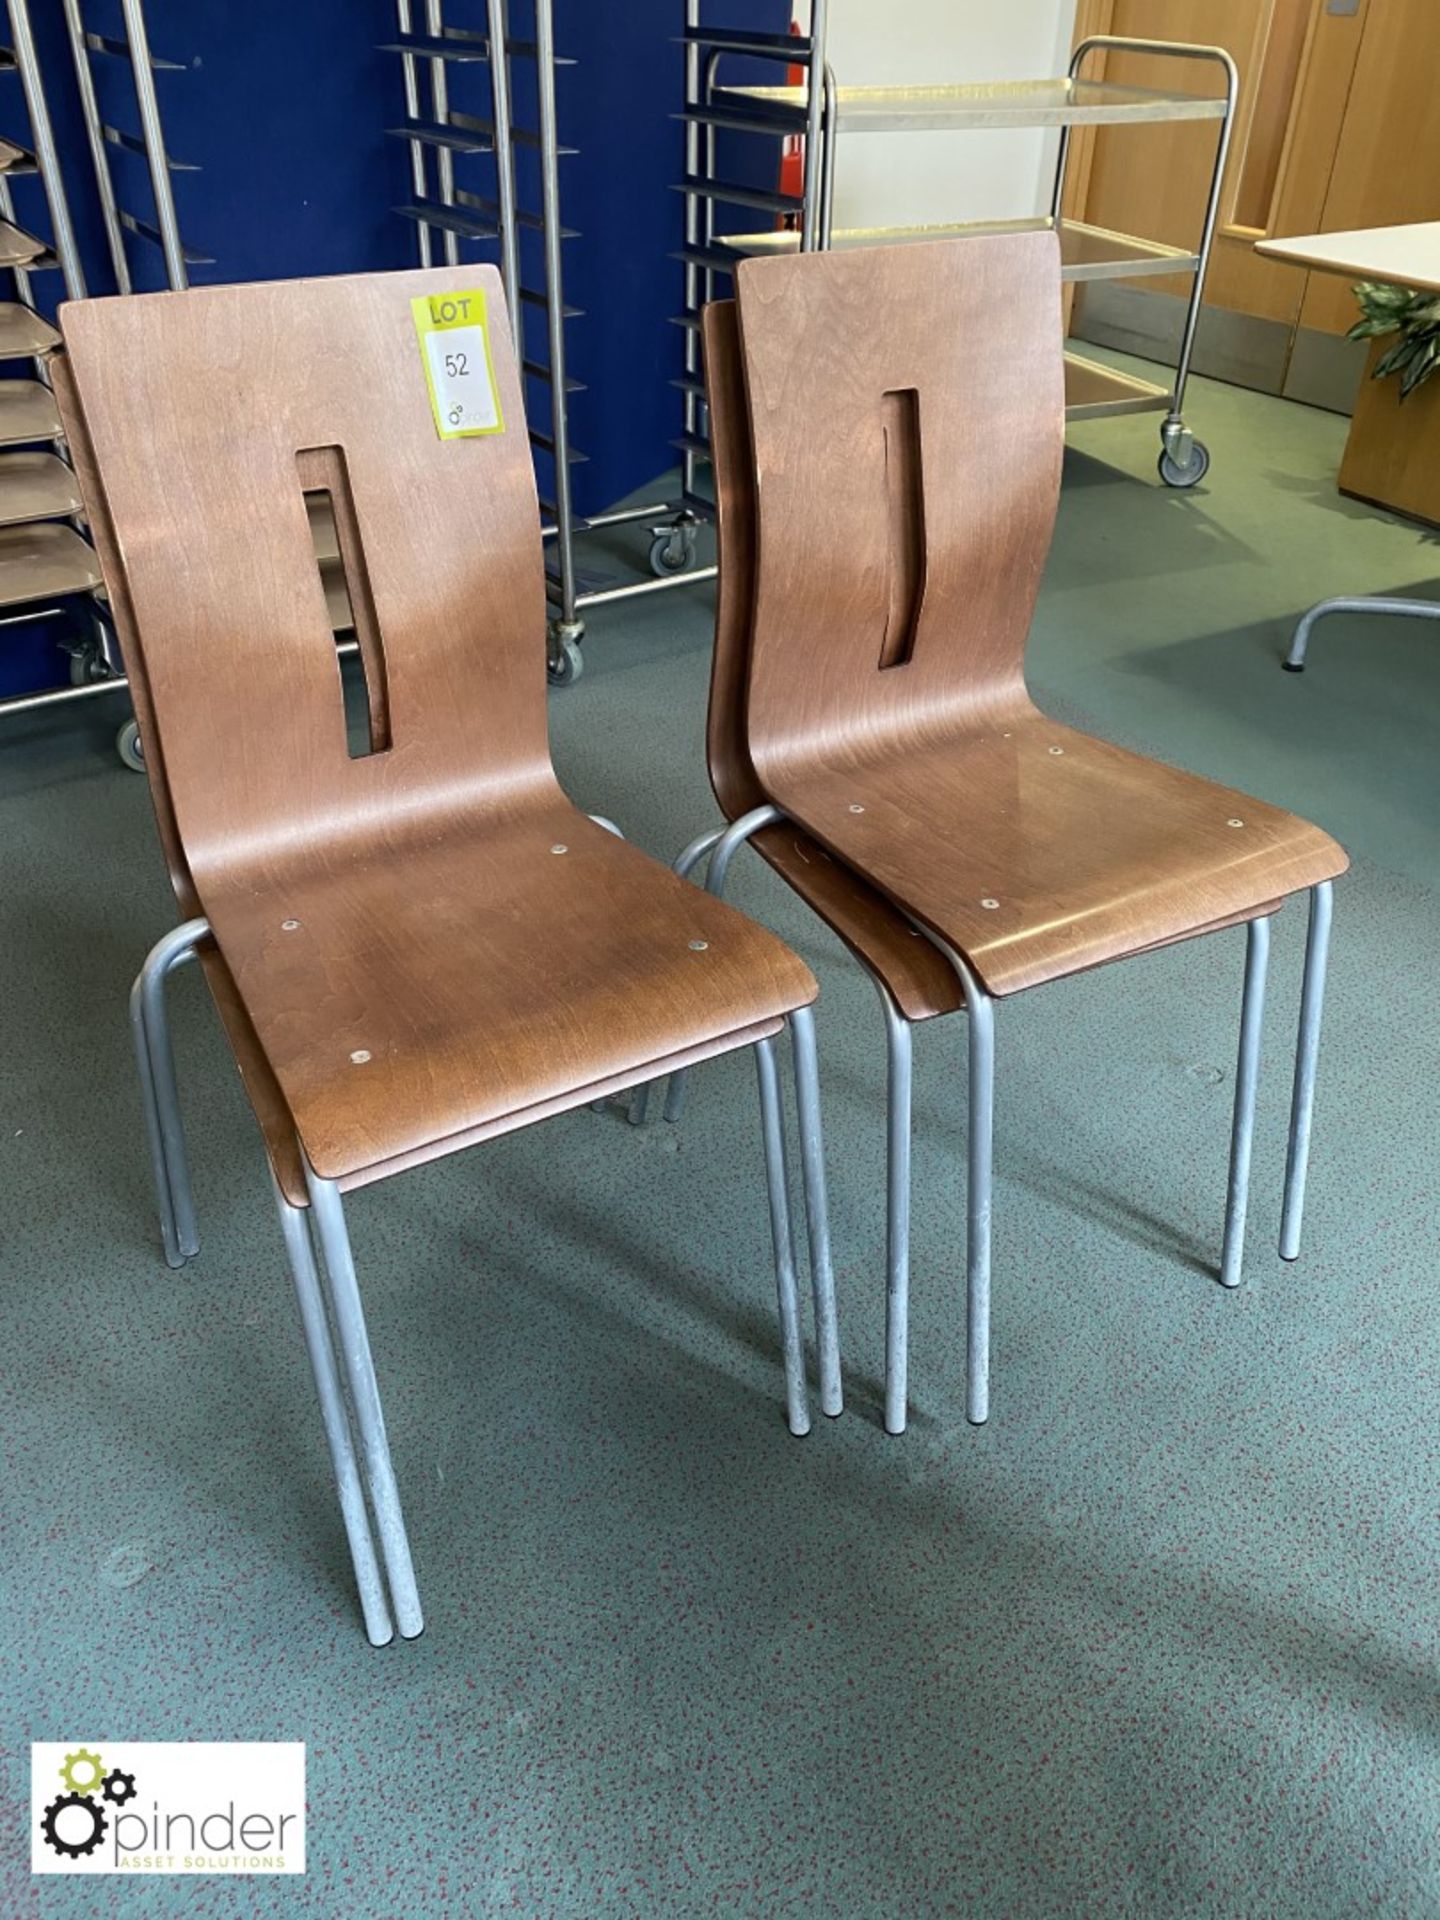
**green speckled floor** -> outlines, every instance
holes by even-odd
[[[196,976],[174,994],[205,1249],[183,1278],[159,1263],[122,1008],[128,979],[171,913],[142,783],[118,769],[98,707],[8,729],[0,755],[0,978],[3,982],[0,1742],[6,1756],[0,1911],[3,1915],[734,1916],[1230,1917],[1440,1915],[1440,1322],[1436,1302],[1440,1093],[1440,634],[1397,622],[1336,622],[1299,680],[1276,667],[1295,614],[1330,591],[1436,589],[1440,547],[1333,494],[1343,422],[1209,385],[1191,407],[1216,456],[1205,491],[1181,497],[1155,486],[1153,421],[1102,422],[1077,431],[1032,654],[1035,689],[1059,714],[1317,817],[1356,857],[1340,890],[1305,1259],[1288,1269],[1274,1255],[1302,917],[1277,926],[1246,1287],[1229,1297],[1214,1283],[1243,942],[1235,933],[1014,1001],[1000,1011],[994,1415],[982,1432],[962,1420],[958,1302],[961,1033],[929,1028],[919,1042],[911,1432],[881,1435],[882,1054],[871,988],[764,870],[738,862],[734,897],[790,935],[823,978],[820,1034],[850,1412],[797,1444],[784,1433],[749,1063],[706,1069],[680,1131],[584,1112],[357,1196],[351,1221],[430,1627],[419,1643],[365,1645],[256,1135]],[[306,1880],[31,1881],[27,1875],[28,1742],[31,1738],[308,1740],[311,1868]],[[712,816],[700,757],[710,605],[697,590],[595,617],[584,683],[552,702],[557,758],[572,794],[666,858]]]

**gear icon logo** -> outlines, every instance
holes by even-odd
[[[46,1807],[40,1821],[41,1836],[53,1852],[65,1859],[76,1860],[92,1856],[111,1828],[111,1809],[123,1808],[137,1793],[135,1776],[119,1768],[108,1768],[100,1754],[83,1747],[67,1753],[57,1773],[64,1789]]]
[[[70,1794],[84,1796],[92,1794],[101,1786],[105,1770],[100,1756],[82,1747],[75,1752],[67,1755],[59,1771],[62,1781]]]
[[[108,1831],[108,1822],[102,1806],[90,1793],[69,1792],[57,1796],[46,1809],[41,1825],[42,1834],[52,1849],[62,1857],[79,1858],[91,1855]],[[61,1819],[73,1810],[78,1810],[88,1818],[88,1831],[85,1820],[67,1819],[65,1831],[61,1831]]]
[[[136,1796],[136,1788],[134,1776],[117,1769],[106,1775],[101,1786],[103,1798],[112,1805],[123,1806]]]

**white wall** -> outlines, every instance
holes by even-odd
[[[918,84],[1038,78],[1066,71],[1077,0],[830,0],[829,55],[839,84]],[[835,225],[860,227],[1017,217],[1049,209],[1056,137],[1039,130],[998,130],[981,133],[839,136]]]

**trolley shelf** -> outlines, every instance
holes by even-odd
[[[117,38],[86,30],[83,37],[85,47],[90,51],[133,62],[132,50],[128,39]],[[173,62],[150,52],[146,62],[153,72],[182,72],[186,70],[183,63]]]
[[[419,120],[386,129],[389,136],[413,140],[463,153],[488,153],[494,150],[493,130],[473,129],[461,121],[443,123]]]
[[[854,133],[1050,126],[1107,125],[1224,119],[1228,108],[1225,98],[1121,85],[1108,81],[1057,79],[928,87],[840,86],[836,91],[837,127]],[[715,88],[713,108],[743,112],[803,114],[808,90],[801,85]]]
[[[165,245],[164,235],[157,225],[122,208],[118,210],[118,217],[121,227],[164,251]],[[215,256],[207,255],[183,243],[181,250],[184,265],[190,266],[215,264]]]
[[[1168,409],[1173,401],[1171,389],[1068,351],[1065,356],[1066,418],[1081,420]]]
[[[490,61],[491,43],[488,36],[468,34],[447,29],[439,35],[413,35],[394,42],[380,44],[378,51],[407,55],[419,58],[453,60],[459,62]],[[534,59],[539,55],[535,41],[506,38],[507,54]],[[553,62],[557,66],[572,66],[578,63],[573,57],[556,55]]]
[[[13,525],[53,517],[64,517],[82,511],[82,497],[71,468],[52,452],[28,451],[0,453],[0,526]]]
[[[0,528],[0,606],[23,605],[58,595],[88,592],[100,586],[102,576],[93,550],[74,530],[62,524],[42,523],[34,525]]]
[[[0,302],[0,360],[33,357],[47,353],[60,344],[59,333],[34,310],[20,303]]]
[[[400,40],[380,44],[379,51],[426,58],[452,60],[459,62],[489,61],[491,50],[489,36],[447,32],[440,35],[412,35]]]
[[[60,421],[51,390],[40,382],[27,380],[0,381],[0,446],[16,445],[60,438]]]
[[[808,36],[703,26],[688,26],[676,39],[678,44],[705,46],[717,52],[775,58],[789,64],[808,64],[812,51],[812,43]]]
[[[792,194],[736,183],[710,179],[697,175],[687,175],[671,189],[700,199],[715,200],[749,207],[762,211],[799,215],[803,212],[803,198]]]
[[[1062,219],[1058,224],[1061,246],[1062,278],[1067,281],[1132,278],[1155,274],[1195,271],[1199,255],[1169,245],[1111,231],[1083,222]],[[879,244],[920,243],[951,238],[1053,230],[1057,224],[1049,217],[892,228],[834,229],[830,238],[831,249],[841,251]],[[762,257],[799,252],[800,236],[795,231],[774,230],[761,233],[719,236],[712,246],[742,257]],[[711,259],[700,259],[697,264],[727,267],[722,253]]]
[[[498,238],[495,225],[470,219],[453,207],[437,202],[420,205],[407,205],[393,209],[397,214],[424,226],[435,226],[473,240],[490,240]]]
[[[36,167],[35,154],[7,139],[0,138],[0,172],[10,175],[33,172]]]
[[[48,249],[43,241],[5,220],[0,220],[0,268],[19,266],[30,269],[43,264],[51,264],[45,258]]]

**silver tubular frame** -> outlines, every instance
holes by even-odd
[[[995,1062],[994,1002],[957,950],[914,918],[911,923],[946,957],[962,986],[967,1016],[968,1066],[967,1201],[967,1366],[966,1417],[972,1424],[981,1425],[988,1419],[993,1188],[994,1080]]]
[[[60,265],[67,298],[75,300],[86,296],[86,285],[76,245],[29,16],[27,0],[8,0],[14,59],[19,73],[38,166],[50,218],[55,252]]]
[[[762,1136],[774,1255],[786,1390],[786,1418],[791,1435],[803,1438],[810,1430],[803,1349],[799,1321],[794,1244],[789,1205],[789,1180],[777,1065],[773,1040],[767,1038],[754,1043],[762,1123]]]
[[[422,119],[419,96],[418,63],[416,56],[407,52],[401,56],[404,99],[407,118],[414,123]],[[417,205],[423,205],[428,197],[428,182],[424,143],[413,137],[408,143],[411,157],[411,181]],[[418,247],[422,268],[432,265],[431,230],[428,224],[421,222],[417,224]],[[397,27],[402,36],[409,36],[414,31],[410,0],[396,0]]]
[[[1440,621],[1440,602],[1394,597],[1361,596],[1357,597],[1341,596],[1328,599],[1310,608],[1297,624],[1290,648],[1282,665],[1288,671],[1298,673],[1304,671],[1311,632],[1319,620],[1335,613],[1388,615]]]
[[[576,626],[577,588],[573,543],[574,529],[569,430],[557,113],[552,0],[534,0],[538,106],[548,364],[551,393],[550,436],[553,442],[554,502],[556,509],[557,617],[563,628]]]
[[[500,230],[501,270],[512,335],[518,360],[523,358],[523,348],[516,185],[513,159],[512,128],[507,41],[506,0],[487,0],[487,21],[490,44],[491,85],[497,195]]]
[[[382,1408],[339,1187],[315,1174],[302,1150],[314,1237],[323,1265],[343,1375],[359,1441],[360,1469],[375,1523],[398,1633],[405,1639],[419,1636],[424,1624],[405,1523],[386,1433]]]
[[[1236,1288],[1242,1279],[1246,1223],[1270,937],[1270,918],[1262,917],[1248,921],[1245,975],[1236,1080],[1226,1214],[1220,1278],[1226,1288]]]
[[[995,1043],[994,1002],[957,950],[913,918],[911,924],[946,956],[961,986],[968,1020],[967,1250],[967,1334],[966,1415],[973,1425],[988,1419],[992,1245]],[[883,981],[861,962],[880,998],[887,1042],[887,1185],[885,1431],[898,1437],[907,1424],[908,1320],[912,1156],[913,1032]],[[1247,922],[1247,951],[1222,1253],[1218,1277],[1228,1289],[1237,1286],[1242,1276],[1271,919],[1264,917]],[[1288,1260],[1298,1257],[1331,918],[1332,885],[1328,881],[1311,890],[1311,913],[1297,1051],[1281,1251]],[[789,816],[768,803],[691,840],[673,863],[676,874],[687,878],[709,856],[705,890],[721,896],[734,852],[760,830]],[[663,1114],[672,1123],[683,1113],[685,1069],[672,1074]],[[648,1116],[648,1084],[633,1091],[629,1120],[642,1125]]]
[[[1160,429],[1165,450],[1182,467],[1189,465],[1192,436],[1184,424],[1183,411],[1223,190],[1239,88],[1238,70],[1232,56],[1222,46],[1162,41],[1111,35],[1093,35],[1082,41],[1074,50],[1068,71],[1071,82],[1076,81],[1086,60],[1095,51],[1127,51],[1220,64],[1225,71],[1225,112],[1222,118],[1192,282],[1192,288],[1175,369],[1175,383],[1170,406]],[[1060,221],[1070,146],[1070,127],[1061,127],[1052,203],[1052,218]]]
[[[179,228],[170,176],[170,170],[155,86],[142,0],[121,0],[125,29],[168,282],[172,290],[183,290],[189,286],[187,265]]]
[[[208,920],[198,916],[163,935],[149,953],[131,989],[130,1018],[167,1264],[178,1269],[199,1251],[199,1243],[183,1123],[179,1105],[165,989],[170,973],[193,956],[212,935]]]
[[[354,1438],[337,1365],[328,1314],[321,1287],[308,1218],[309,1210],[292,1207],[272,1176],[272,1183],[307,1349],[311,1362],[366,1631],[371,1646],[388,1645],[395,1630],[374,1543]]]
[[[130,294],[132,287],[116,195],[104,144],[101,117],[85,41],[85,31],[81,10],[81,0],[63,0],[64,17],[70,45],[112,268],[120,294]]]
[[[1281,1258],[1292,1262],[1299,1257],[1313,1118],[1314,1096],[1333,911],[1333,883],[1327,881],[1312,888],[1311,895],[1288,1146],[1280,1250]]]
[[[811,1006],[794,1009],[789,1017],[797,1098],[797,1108],[822,1411],[833,1419],[843,1413],[843,1392],[825,1169],[814,1014]]]
[[[447,124],[449,119],[448,79],[444,57],[436,57],[428,60],[430,93],[434,119],[437,124]],[[436,170],[439,201],[444,208],[451,209],[455,206],[453,151],[442,146],[436,149]],[[445,26],[441,0],[425,0],[426,31],[435,38],[443,38]],[[459,264],[459,236],[452,228],[441,229],[441,242],[446,264]]]
[[[866,970],[878,993],[885,1022],[887,1047],[887,1109],[885,1394],[884,1423],[886,1432],[894,1437],[904,1433],[907,1420],[908,1364],[908,1316],[913,1120],[913,1029],[882,981]]]

